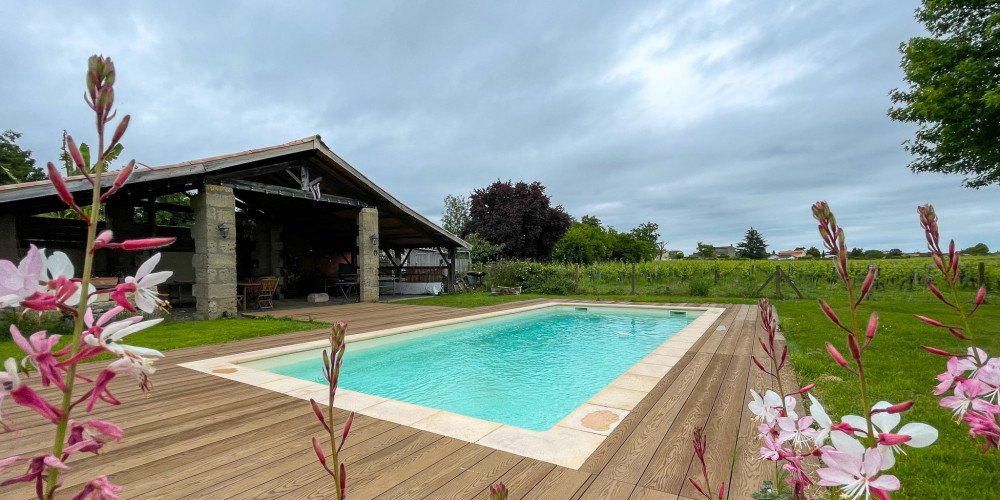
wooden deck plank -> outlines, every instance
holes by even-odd
[[[433,498],[443,500],[465,500],[483,491],[493,485],[492,479],[499,477],[509,471],[525,458],[516,455],[498,450],[491,450],[490,454],[482,460],[471,467],[465,469],[457,476],[428,495]]]
[[[556,467],[548,474],[541,479],[523,498],[533,500],[548,500],[569,499],[573,498],[582,485],[591,478],[591,474],[577,470],[568,469],[561,467]]]
[[[757,331],[755,305],[728,305],[724,313],[633,410],[578,471],[360,415],[342,452],[348,471],[348,497],[487,499],[489,486],[502,481],[508,486],[511,500],[523,498],[568,499],[601,498],[674,499],[687,500],[690,492],[683,486],[690,467],[690,430],[697,421],[709,428],[711,470],[732,457],[721,448],[736,445],[738,453],[756,453],[746,435],[756,433],[745,417],[745,398],[738,396],[748,385],[762,389],[768,385],[747,365]],[[112,481],[124,484],[126,498],[328,498],[332,480],[318,464],[309,444],[310,438],[324,436],[305,401],[179,367],[179,363],[326,338],[328,330],[324,328],[171,351],[157,366],[152,397],[144,400],[133,379],[119,378],[112,382],[112,390],[125,404],[119,407],[99,405],[91,415],[74,415],[75,419],[100,418],[122,424],[126,437],[120,445],[108,446],[100,457],[72,457],[63,494],[74,495],[82,483],[99,473],[107,473]],[[297,309],[291,314],[323,321],[347,320],[350,334],[510,309],[545,302],[546,298],[467,309],[397,304],[359,304]],[[11,414],[23,424],[20,435],[0,435],[0,448],[23,455],[49,447],[51,426],[24,409],[7,404]],[[749,462],[737,457],[726,488],[739,498],[759,485],[764,473],[759,460]],[[31,498],[30,488],[3,489],[3,498]],[[83,365],[80,372],[93,378],[105,363]],[[49,388],[39,392],[50,397],[56,393]],[[337,410],[341,424],[347,413]],[[660,490],[670,484],[676,491]]]
[[[663,393],[676,382],[680,374],[689,369],[689,365],[694,358],[694,352],[689,352],[665,375],[657,385],[612,432],[604,443],[590,456],[581,469],[593,473],[598,473],[605,468],[637,426],[646,416],[650,409],[662,397]],[[718,326],[722,325],[730,327],[735,319],[735,308],[731,308],[710,327],[710,331],[715,331]],[[690,383],[686,377],[680,384]]]

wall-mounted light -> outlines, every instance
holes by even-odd
[[[377,246],[378,239],[378,235],[376,234],[371,234],[369,237],[370,241],[373,246]]]
[[[227,238],[230,230],[230,226],[226,223],[221,221],[218,225],[218,229],[221,234],[222,238]]]

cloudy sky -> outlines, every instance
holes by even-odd
[[[814,2],[641,1],[489,2],[107,2],[0,2],[3,76],[0,80],[0,128],[23,132],[20,142],[41,163],[57,159],[62,129],[92,143],[91,115],[82,98],[86,57],[96,52],[112,56],[118,69],[117,104],[134,118],[124,141],[127,156],[155,166],[278,144],[316,134],[363,173],[420,212],[437,221],[446,194],[467,194],[498,179],[540,181],[554,200],[576,218],[588,213],[622,231],[653,220],[670,248],[690,252],[698,241],[719,245],[739,242],[751,225],[760,231],[774,250],[821,244],[808,207],[817,200],[828,199],[847,233],[849,246],[914,251],[924,247],[915,206],[933,202],[942,220],[943,233],[965,247],[981,242],[1000,250],[1000,193],[995,186],[976,191],[960,187],[961,177],[911,173],[900,143],[913,135],[914,127],[888,120],[889,90],[902,86],[898,43],[923,32],[912,16],[918,0]]]

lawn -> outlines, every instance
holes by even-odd
[[[128,336],[124,343],[157,349],[162,351],[172,349],[202,345],[216,344],[252,338],[320,328],[329,325],[319,322],[305,322],[286,319],[266,318],[239,318],[184,322],[178,321],[167,321]],[[0,361],[9,357],[23,357],[24,353],[10,340],[0,341]],[[70,333],[65,323],[49,319],[42,322],[41,327],[60,333]],[[25,337],[38,328],[32,328],[34,320],[23,320],[18,322]],[[67,334],[60,345],[64,345],[68,340]]]

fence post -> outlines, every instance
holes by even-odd
[[[981,260],[978,264],[978,283],[980,287],[985,286],[985,262]]]
[[[634,295],[636,294],[636,263],[634,262],[632,263],[631,286],[631,294]]]
[[[580,265],[578,262],[575,267],[574,293],[579,293],[579,289],[580,269]]]
[[[714,280],[715,284],[718,284],[719,280],[719,269],[717,266],[714,271]]]
[[[781,286],[781,273],[780,264],[776,265],[775,272],[775,278],[776,282],[775,283],[776,293],[779,299],[782,297]]]

